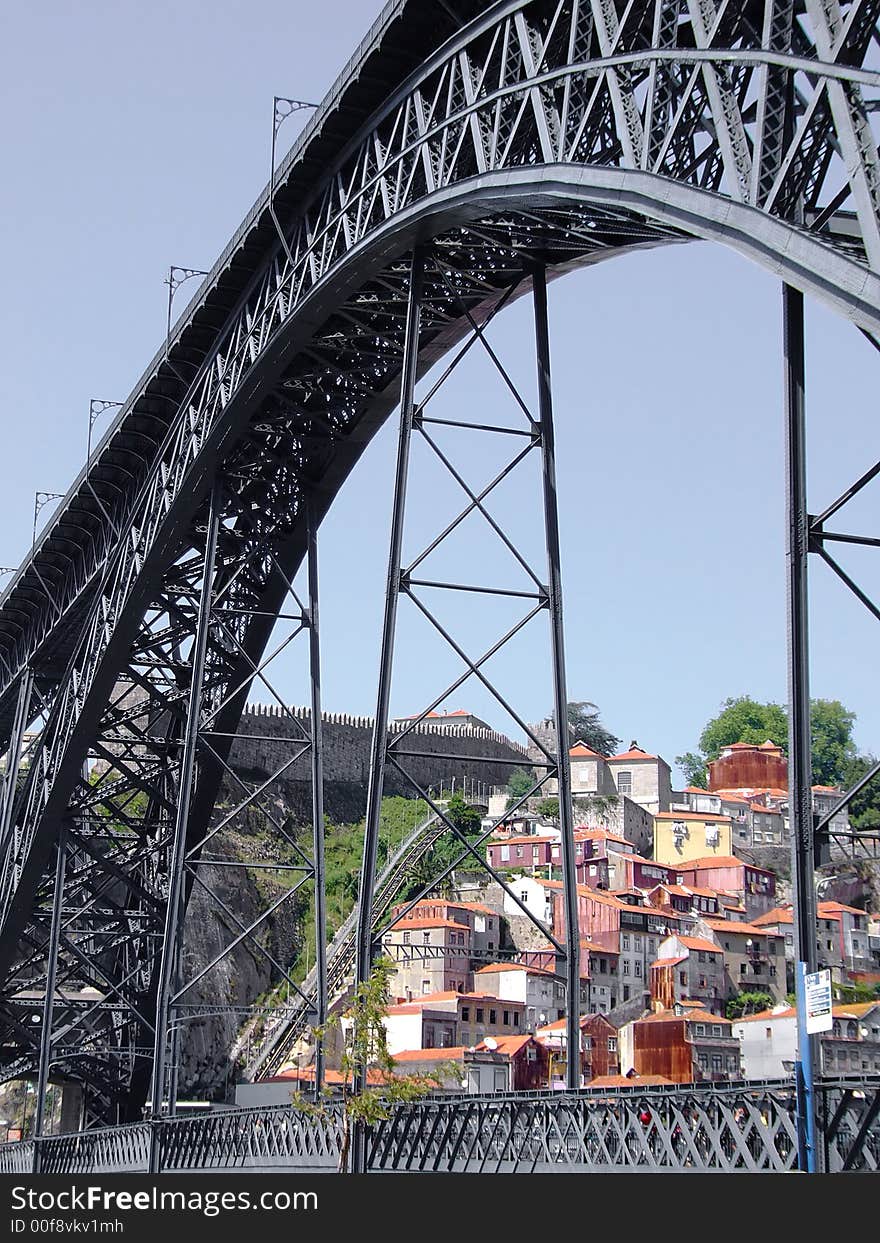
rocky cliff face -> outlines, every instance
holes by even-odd
[[[195,883],[189,901],[183,941],[182,980],[198,980],[182,999],[185,1005],[211,1008],[189,1016],[182,1030],[179,1093],[181,1098],[232,1100],[237,1069],[228,1054],[251,1005],[274,984],[299,953],[302,943],[302,925],[308,898],[302,890],[281,901],[251,938],[240,936],[287,892],[299,873],[266,868],[204,866],[198,870],[204,886]],[[260,812],[248,811],[236,818],[235,828],[222,830],[210,843],[212,857],[249,864],[270,864],[278,861],[277,837],[267,829],[267,820]],[[283,793],[274,797],[272,811],[294,835],[302,832]],[[226,954],[222,952],[239,937],[239,943]]]

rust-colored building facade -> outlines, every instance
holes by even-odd
[[[785,790],[788,786],[787,763],[781,747],[768,740],[759,746],[739,742],[723,748],[718,759],[708,763],[708,787],[710,791],[721,790],[778,788]]]
[[[686,1015],[668,1011],[655,1013],[632,1023],[632,1049],[635,1072],[640,1075],[659,1074],[676,1083],[727,1082],[739,1077],[739,1043],[732,1035],[732,1023],[725,1018],[692,1008]]]

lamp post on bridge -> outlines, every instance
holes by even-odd
[[[89,405],[89,413],[86,467],[90,466],[92,449],[92,434],[95,423],[103,414],[112,409],[122,409],[122,402],[91,398]]]
[[[292,98],[273,96],[273,114],[268,205],[270,214],[291,268],[294,262],[292,254],[274,208],[274,201],[277,139],[280,128],[289,117],[307,109],[316,109],[319,105]]]

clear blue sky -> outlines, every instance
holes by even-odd
[[[39,5],[6,7],[0,44],[0,121],[4,167],[0,203],[5,291],[0,338],[3,427],[1,564],[17,565],[30,542],[34,490],[65,491],[84,458],[89,398],[124,398],[163,336],[168,265],[209,268],[267,178],[272,94],[320,99],[381,7],[379,0],[249,0],[84,1],[76,5],[45,0]],[[695,243],[616,260],[558,281],[551,290],[570,698],[594,699],[612,731],[668,758],[693,747],[707,718],[728,694],[784,699],[786,694],[780,296],[775,278],[721,248]],[[324,699],[330,711],[373,712],[395,434],[388,423],[341,495],[322,531]],[[852,327],[812,302],[808,309],[808,402],[813,509],[817,509],[878,457],[876,396],[879,358]],[[838,698],[858,713],[857,742],[880,753],[876,649],[880,628],[819,564],[813,570],[813,694]],[[421,632],[404,613],[393,707],[397,714],[418,711],[459,666],[423,643]],[[521,714],[535,720],[552,706],[542,631],[498,666]],[[453,494],[418,459],[414,465],[411,545],[452,508]],[[495,340],[524,386],[532,385],[529,306],[522,302],[499,320]],[[442,399],[448,411],[469,403],[492,412],[504,401],[487,368],[464,370]],[[445,560],[464,579],[506,581],[504,564],[493,568],[475,526]],[[460,609],[455,618],[475,654],[498,620],[486,606],[478,615]],[[500,508],[525,530],[536,494],[512,481]],[[847,529],[877,533],[877,487],[852,507]],[[285,699],[304,703],[303,651],[278,674]],[[477,480],[488,479],[492,460],[474,440],[454,446]],[[509,722],[467,687],[445,705],[485,713],[503,729]],[[877,595],[876,553],[840,555]]]

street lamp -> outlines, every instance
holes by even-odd
[[[294,263],[292,254],[274,208],[274,197],[277,135],[283,123],[292,115],[306,109],[316,109],[318,105],[304,101],[285,97],[273,96],[273,123],[271,149],[269,195],[268,205],[270,214],[290,265],[293,269]]]

